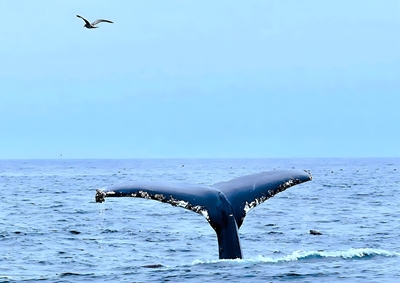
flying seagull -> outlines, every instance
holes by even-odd
[[[83,19],[85,23],[84,27],[89,28],[87,29],[99,28],[96,25],[102,22],[113,23],[112,21],[101,19],[95,20],[95,21],[91,23],[86,19],[83,17],[79,15],[76,15],[77,17]]]

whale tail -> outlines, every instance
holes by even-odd
[[[292,186],[311,180],[312,176],[308,172],[297,170],[275,170],[241,177],[225,182],[221,182],[210,186],[162,182],[134,182],[121,184],[110,187],[104,191],[96,190],[96,202],[103,202],[106,197],[136,197],[156,200],[161,202],[168,203],[174,206],[181,207],[203,215],[215,231],[217,235],[219,248],[219,259],[229,259],[242,258],[242,254],[238,230],[242,225],[247,212],[268,199]]]

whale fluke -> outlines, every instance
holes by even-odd
[[[242,254],[238,230],[242,224],[247,212],[268,199],[292,186],[311,180],[312,176],[308,172],[299,170],[275,170],[241,177],[225,182],[221,182],[210,186],[179,183],[159,182],[154,182],[150,181],[125,183],[113,186],[104,191],[97,190],[95,198],[96,202],[104,202],[106,197],[136,197],[156,200],[162,202],[187,209],[203,215],[215,231],[217,235],[219,248],[219,259],[230,259],[243,258]]]

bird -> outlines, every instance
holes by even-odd
[[[91,23],[86,19],[83,17],[79,15],[76,15],[76,17],[81,18],[85,23],[84,27],[85,27],[89,29],[98,28],[96,25],[102,22],[113,23],[113,22],[109,20],[99,19],[98,19]]]

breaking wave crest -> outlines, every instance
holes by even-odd
[[[205,260],[207,261],[199,260],[194,260],[193,265],[199,264],[203,264],[214,263],[223,261],[242,262],[259,262],[274,263],[289,262],[303,260],[317,259],[330,258],[353,259],[358,259],[375,257],[379,256],[388,257],[396,257],[400,256],[400,253],[387,251],[386,250],[367,248],[362,248],[356,249],[352,248],[344,251],[296,251],[289,255],[278,257],[267,257],[260,255],[259,256],[242,260]]]

